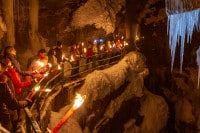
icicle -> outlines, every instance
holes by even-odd
[[[169,40],[169,44],[170,46],[172,59],[171,64],[171,70],[173,70],[174,61],[175,57],[176,46],[180,43],[180,70],[182,73],[182,66],[183,62],[184,50],[185,40],[188,44],[191,40],[193,31],[194,31],[194,28],[199,28],[199,21],[200,9],[196,9],[198,10],[194,10],[194,11],[177,14],[168,15],[168,28]]]
[[[199,88],[199,84],[200,76],[200,47],[199,47],[196,52],[197,56],[196,61],[197,61],[198,69],[198,81],[197,88]]]

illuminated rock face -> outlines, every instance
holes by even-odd
[[[137,128],[138,132],[142,132],[151,133],[149,132],[159,133],[160,130],[165,127],[168,117],[168,107],[165,101],[162,97],[155,95],[147,91],[144,86],[144,79],[148,74],[148,69],[146,68],[144,56],[138,52],[129,52],[120,62],[113,66],[107,69],[99,71],[95,71],[87,76],[85,82],[78,92],[82,95],[86,95],[86,99],[84,103],[69,119],[64,125],[60,131],[61,133],[74,132],[108,132],[108,130],[104,130],[104,128],[108,127],[112,127],[112,122],[115,123],[115,118],[120,116],[119,112],[124,108],[129,111],[134,105],[129,103],[134,99],[144,99],[140,101],[141,107],[132,114],[144,117],[140,124],[136,126],[135,122],[132,129],[132,133]],[[63,116],[68,110],[70,106],[66,106],[58,112],[52,112],[50,123],[50,128],[53,128],[56,124]],[[136,117],[131,117],[130,114],[126,114],[129,115],[128,120],[131,119],[138,121]],[[123,119],[121,122],[116,122],[123,127],[125,123]],[[110,130],[114,131],[120,129],[116,127]],[[84,121],[85,123],[83,126],[80,121]],[[129,102],[128,106],[124,107]],[[123,129],[124,131],[127,129]]]
[[[109,33],[113,33],[115,29],[116,15],[121,9],[125,4],[125,0],[112,0],[108,2],[109,1],[104,0],[100,1],[92,0],[88,0],[85,5],[82,6],[74,13],[72,23],[70,24],[76,28],[81,28],[86,26],[87,25],[95,25],[96,28],[101,28],[105,30],[107,34]]]

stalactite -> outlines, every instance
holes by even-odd
[[[39,38],[38,27],[38,22],[39,6],[39,1],[37,0],[30,0],[30,12],[29,10],[30,14],[29,12],[30,25],[30,29],[29,33],[30,41],[32,49],[32,50],[35,54],[37,51],[41,46]]]
[[[199,84],[200,76],[200,47],[199,47],[196,52],[197,57],[196,62],[197,60],[198,70],[198,79],[197,88],[199,88]]]
[[[36,33],[37,31],[38,33],[38,20],[39,6],[39,1],[37,0],[31,0],[30,3],[30,17],[31,31]]]
[[[198,9],[193,11],[176,14],[168,15],[168,28],[169,40],[169,44],[170,46],[172,59],[171,64],[171,69],[173,69],[175,54],[177,44],[181,43],[180,44],[180,70],[182,73],[182,65],[183,63],[184,49],[185,42],[186,40],[188,44],[191,40],[194,29],[199,27],[199,23],[200,9]]]
[[[172,59],[171,64],[171,70],[173,69],[174,59],[175,57],[176,45],[180,43],[180,70],[182,73],[182,66],[183,62],[184,50],[185,41],[187,41],[188,44],[191,41],[193,32],[195,28],[198,30],[199,30],[200,26],[200,8],[194,9],[198,4],[193,0],[166,0],[166,12],[168,16],[168,28],[169,40],[169,44],[170,46]],[[196,52],[197,56],[196,62],[197,60],[198,70],[198,79],[197,88],[199,88],[200,72],[200,46]]]
[[[5,20],[5,22],[7,26],[7,43],[10,45],[15,45],[15,31],[14,20],[13,5],[13,0],[6,0],[2,1],[3,5],[3,9],[5,16],[4,14]]]

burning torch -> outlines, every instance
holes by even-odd
[[[70,117],[83,103],[86,97],[85,95],[83,96],[79,95],[81,94],[76,94],[73,106],[70,108],[70,109],[65,115],[58,123],[53,129],[52,133],[57,133],[59,130],[63,125]]]
[[[39,90],[40,88],[40,86],[36,86],[30,94],[29,93],[28,99],[32,100],[32,99]]]

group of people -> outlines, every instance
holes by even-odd
[[[12,132],[16,132],[18,127],[18,123],[20,120],[20,108],[24,108],[32,103],[32,99],[28,99],[27,97],[21,94],[25,92],[29,92],[33,83],[38,81],[38,80],[43,78],[46,74],[50,73],[55,70],[59,70],[59,67],[63,66],[64,61],[68,60],[72,64],[78,65],[78,61],[81,57],[86,58],[87,64],[95,58],[105,58],[103,53],[108,53],[115,54],[122,49],[121,44],[117,44],[111,45],[111,43],[103,44],[104,43],[99,44],[90,42],[89,41],[87,45],[81,44],[71,46],[68,59],[65,55],[62,48],[62,42],[58,41],[55,48],[53,48],[48,51],[44,49],[40,49],[34,57],[32,57],[28,60],[27,71],[21,70],[19,61],[17,60],[15,47],[11,46],[7,46],[4,50],[3,56],[0,61],[0,124],[8,130]]]
[[[69,54],[70,54],[69,59],[72,66],[73,67],[77,69],[72,69],[71,75],[77,75],[78,72],[80,72],[80,70],[78,70],[78,68],[86,65],[80,63],[82,59],[84,60],[85,58],[86,62],[84,63],[88,64],[86,66],[86,70],[88,70],[90,63],[91,65],[90,69],[96,69],[97,67],[101,69],[105,64],[109,64],[114,61],[120,59],[117,57],[116,56],[121,54],[122,50],[124,50],[124,49],[127,44],[127,43],[125,44],[118,39],[114,42],[108,41],[107,42],[94,40],[93,42],[89,40],[87,44],[81,43],[71,46]]]
[[[0,62],[0,124],[9,131],[13,132],[13,133],[17,132],[19,125],[18,125],[21,120],[20,115],[20,108],[23,108],[32,104],[32,99],[29,99],[28,94],[31,90],[30,89],[34,82],[38,82],[36,80],[42,79],[45,75],[46,74],[53,70],[57,66],[62,64],[62,43],[58,42],[56,47],[57,48],[50,50],[47,55],[47,51],[44,49],[40,49],[37,54],[37,55],[29,59],[27,71],[21,70],[20,64],[16,56],[16,50],[13,46],[9,46],[5,47],[3,56],[1,57]],[[21,94],[25,92],[26,92],[27,96],[25,96]]]
[[[29,87],[32,83],[32,81],[24,81],[24,83],[21,79],[21,75],[27,76],[32,74],[33,76],[34,72],[21,70],[19,62],[17,61],[15,48],[12,46],[7,46],[4,50],[4,54],[0,61],[0,121],[1,125],[7,129],[7,130],[12,132],[14,133],[17,131],[18,123],[20,120],[20,108],[26,107],[32,103],[32,100],[27,98],[24,100],[20,100],[20,95],[22,92],[22,88]]]
[[[92,56],[99,55],[101,54],[110,52],[112,54],[118,53],[122,50],[125,45],[121,42],[119,41],[121,40],[116,40],[116,42],[112,42],[112,43],[109,41],[105,42],[107,43],[103,42],[99,42],[95,40],[93,42],[91,41],[87,41],[89,42],[85,45],[83,42],[80,44],[73,45],[70,50],[70,55],[72,55],[74,59],[74,60],[78,60],[80,57],[84,57],[88,59],[89,60],[90,60]]]

